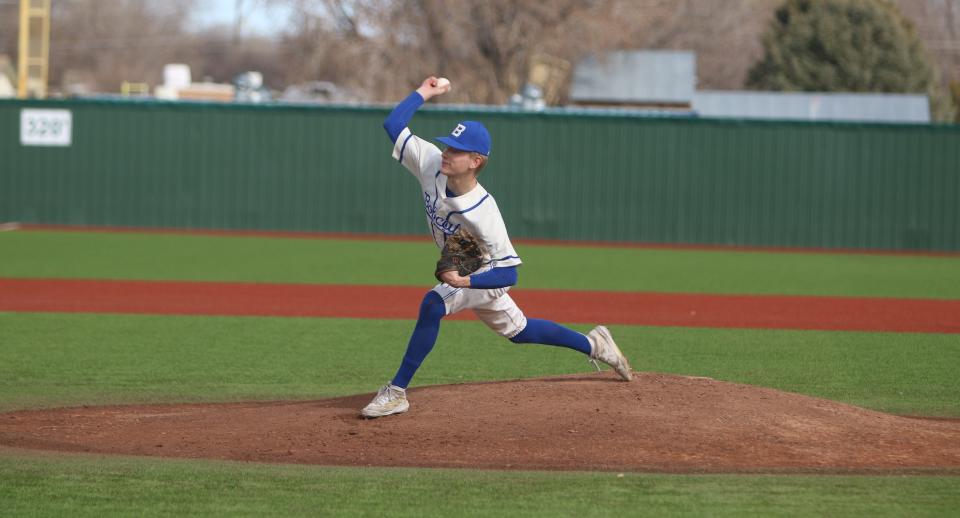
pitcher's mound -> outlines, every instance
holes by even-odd
[[[634,470],[690,472],[753,471],[824,471],[925,470],[954,471],[960,468],[960,421],[900,417],[791,393],[701,378],[639,373],[633,382],[619,382],[609,372],[600,374],[410,389],[411,410],[406,414],[373,420],[359,419],[358,412],[374,395],[370,394],[316,401],[97,407],[28,411],[0,415],[0,444],[14,447],[139,455],[338,465],[455,467],[510,469]]]

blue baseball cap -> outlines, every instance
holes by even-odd
[[[437,137],[436,140],[450,147],[461,150],[466,151],[476,152],[489,157],[491,149],[491,137],[488,131],[480,122],[474,121],[462,121],[452,130],[449,136]]]

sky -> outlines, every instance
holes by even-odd
[[[253,5],[257,2],[249,0],[242,0],[243,9],[246,14],[243,31],[246,34],[253,34],[272,35],[279,31],[286,20],[288,12],[282,8],[276,7],[269,8]],[[235,23],[237,0],[204,0],[199,11],[193,17],[200,26],[223,25],[231,26]]]

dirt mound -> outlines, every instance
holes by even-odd
[[[316,401],[92,407],[14,412],[0,415],[0,445],[25,448],[170,457],[210,458],[266,462],[377,466],[412,466],[517,469],[631,470],[684,472],[937,470],[951,472],[960,469],[960,421],[900,417],[800,395],[702,378],[640,373],[632,383],[619,382],[609,373],[538,379],[418,388],[410,389],[411,411],[404,415],[364,421],[356,412],[373,397],[369,394]]]

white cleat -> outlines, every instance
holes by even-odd
[[[374,418],[406,412],[409,408],[409,403],[406,397],[405,389],[395,386],[391,384],[387,384],[380,389],[374,399],[365,407],[361,411],[362,416],[368,418]]]
[[[632,380],[632,373],[631,368],[626,358],[622,353],[614,341],[608,329],[604,326],[597,326],[586,335],[592,347],[590,356],[591,360],[598,360],[612,367],[619,375],[624,380],[628,381]]]

